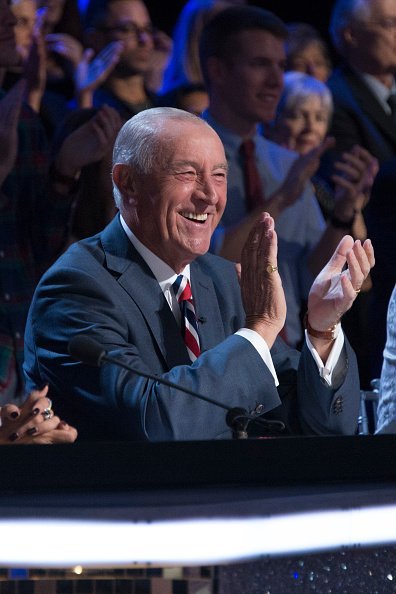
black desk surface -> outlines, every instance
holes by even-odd
[[[130,518],[179,517],[195,515],[246,515],[282,512],[309,509],[396,503],[396,436],[381,436],[288,438],[239,441],[158,443],[108,442],[80,442],[65,446],[3,446],[0,450],[0,513],[4,517],[31,513],[32,506],[59,517],[67,508],[72,516],[87,515],[87,509],[96,516],[118,517],[126,515]]]

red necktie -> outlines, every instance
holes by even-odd
[[[243,142],[240,147],[240,152],[242,159],[244,175],[245,191],[245,197],[248,211],[254,210],[257,207],[263,207],[264,203],[264,196],[261,179],[258,171],[255,156],[255,146],[254,141],[250,139]]]
[[[190,284],[187,278],[180,274],[172,286],[181,310],[181,329],[188,352],[191,361],[195,361],[200,355],[200,348],[197,322]]]

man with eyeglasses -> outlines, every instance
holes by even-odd
[[[330,134],[336,138],[336,153],[324,155],[325,166],[322,172],[327,177],[331,167],[328,160],[336,159],[339,154],[358,143],[379,160],[380,168],[372,193],[370,202],[364,212],[369,235],[373,241],[377,256],[376,268],[372,275],[373,287],[367,296],[361,295],[361,307],[369,310],[367,360],[368,380],[379,376],[385,339],[387,305],[396,279],[396,259],[394,255],[394,219],[391,215],[392,205],[395,199],[396,177],[396,86],[395,82],[396,62],[396,0],[336,0],[330,20],[330,32],[334,46],[342,58],[342,63],[329,79],[328,84],[334,97],[334,113]],[[382,214],[380,225],[378,215],[380,210]],[[362,325],[362,319],[354,325]]]
[[[154,52],[154,30],[146,5],[140,0],[91,0],[88,6],[85,21],[86,45],[98,52],[112,41],[121,41],[124,47],[118,63],[105,82],[94,94],[93,103],[96,108],[106,103],[117,109],[125,120],[131,117],[140,111],[154,106],[156,102],[155,95],[145,87],[145,76],[149,70]]]

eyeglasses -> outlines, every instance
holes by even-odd
[[[101,26],[100,30],[111,33],[112,32],[118,33],[120,37],[126,38],[131,37],[135,38],[137,40],[143,36],[154,37],[156,30],[150,23],[142,27],[131,21],[128,21],[114,26]]]

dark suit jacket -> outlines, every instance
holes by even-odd
[[[329,87],[332,93],[334,102],[334,112],[329,134],[335,137],[337,142],[336,151],[340,153],[351,148],[355,144],[359,144],[365,148],[382,163],[396,156],[396,121],[386,112],[368,87],[358,75],[345,65],[334,71],[328,82]]]
[[[117,216],[102,233],[73,245],[43,277],[34,296],[26,331],[25,371],[29,388],[49,382],[56,412],[78,427],[81,437],[104,439],[167,440],[230,438],[230,431],[225,422],[225,410],[106,363],[99,369],[73,361],[67,351],[68,341],[79,332],[86,333],[96,339],[113,355],[143,371],[156,374],[233,407],[241,406],[250,411],[262,404],[265,412],[277,409],[276,416],[283,415],[292,431],[323,434],[354,433],[357,425],[359,389],[355,356],[347,344],[348,369],[344,383],[334,392],[323,385],[308,349],[303,352],[300,362],[298,352],[288,348],[279,338],[271,352],[282,385],[277,391],[272,375],[250,342],[233,333],[244,325],[244,313],[236,275],[232,263],[208,254],[191,263],[191,280],[197,314],[206,318],[199,328],[202,355],[191,365],[177,324],[158,283],[125,234]],[[280,395],[288,401],[287,413],[281,404]]]

